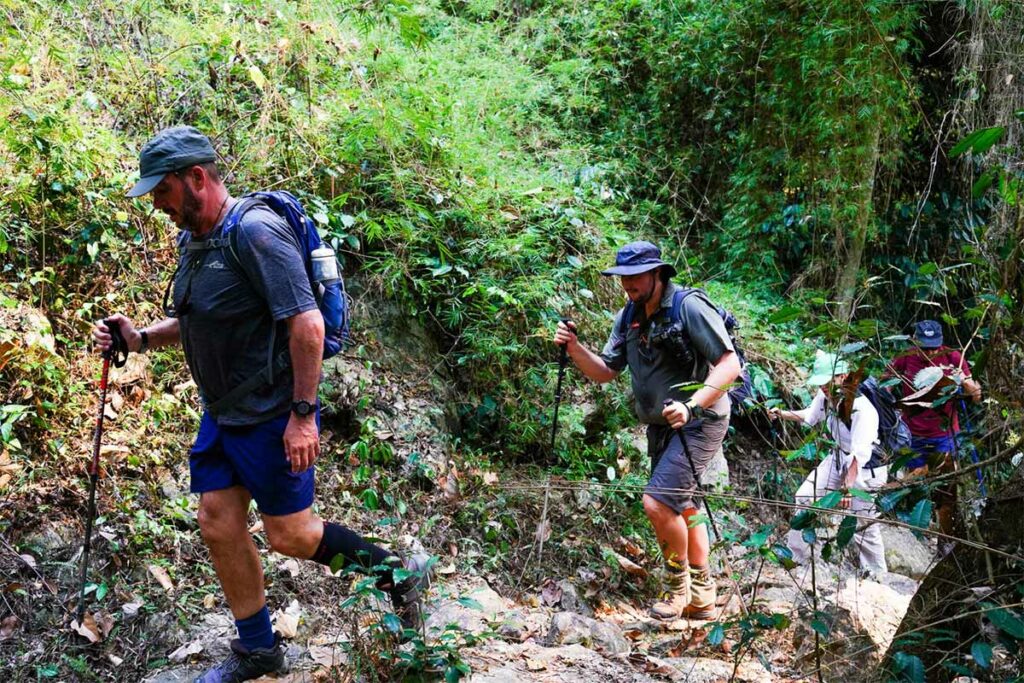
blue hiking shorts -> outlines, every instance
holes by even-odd
[[[952,435],[939,437],[912,437],[911,448],[917,455],[903,466],[907,471],[914,470],[929,464],[932,468],[940,466],[945,454],[952,454],[956,450]]]
[[[283,436],[291,414],[288,413],[256,425],[238,427],[219,426],[209,413],[204,413],[197,436],[190,454],[191,493],[201,493],[225,489],[238,485],[245,487],[256,502],[261,513],[276,516],[298,512],[312,506],[314,493],[315,466],[294,474],[285,455]],[[319,429],[320,419],[318,406],[315,418]]]

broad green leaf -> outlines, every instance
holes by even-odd
[[[909,518],[909,523],[918,528],[927,529],[931,522],[932,506],[932,501],[929,499],[923,499],[916,504]]]
[[[468,597],[460,597],[457,601],[464,606],[473,609],[481,611],[484,609],[481,603],[475,599]]]
[[[841,491],[831,491],[817,501],[814,505],[814,507],[825,509],[835,509],[842,499],[843,495]]]
[[[878,503],[880,508],[883,512],[888,512],[895,508],[895,507],[901,499],[907,496],[912,491],[908,488],[885,493],[881,496]]]
[[[384,628],[389,632],[395,634],[402,632],[402,623],[398,616],[392,612],[388,612],[382,617],[381,622]]]
[[[901,652],[896,652],[893,658],[894,662],[905,679],[911,683],[924,683],[925,679],[924,666],[919,657]]]
[[[259,89],[264,89],[266,85],[266,79],[259,67],[254,64],[250,64],[248,71],[250,78]]]
[[[817,540],[816,531],[814,528],[804,528],[801,535],[805,543],[812,544]]]
[[[978,129],[970,134],[953,147],[949,154],[950,158],[954,158],[970,150],[975,154],[981,154],[989,150],[1002,136],[1005,131],[1005,127],[1000,126]]]
[[[711,629],[708,634],[706,641],[709,645],[714,646],[720,645],[724,641],[725,632],[724,625],[716,623]]]
[[[800,510],[791,520],[790,525],[792,530],[801,530],[809,527],[813,523],[816,518],[814,512],[810,510]]]
[[[989,169],[982,174],[975,182],[972,186],[972,197],[976,199],[980,198],[991,185],[998,176],[998,172],[994,169]]]
[[[796,319],[804,313],[804,309],[796,306],[789,305],[783,307],[774,313],[768,318],[767,322],[771,324],[778,324]]]
[[[823,637],[827,637],[830,632],[829,626],[823,621],[819,619],[816,619],[811,621],[811,628],[818,633]]]
[[[983,608],[992,610],[986,613],[990,621],[1001,630],[1018,640],[1024,640],[1024,620],[1004,608],[991,609],[997,607],[991,603],[982,603]]]
[[[868,502],[872,502],[874,500],[874,496],[871,492],[861,489],[853,488],[849,490],[851,496],[855,497]]]
[[[845,548],[851,541],[856,531],[857,525],[857,518],[850,516],[845,516],[839,526],[837,533],[836,540],[837,544],[840,549]]]
[[[983,668],[989,668],[992,657],[992,647],[987,643],[981,640],[977,640],[972,644],[971,651],[972,656],[977,664]]]

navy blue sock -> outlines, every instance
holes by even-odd
[[[257,648],[269,648],[273,647],[275,640],[271,622],[270,614],[265,604],[261,610],[249,617],[234,621],[242,644],[249,650]]]
[[[331,522],[324,522],[323,538],[311,559],[329,567],[336,556],[340,555],[345,559],[344,567],[354,566],[361,569],[364,574],[372,574],[378,577],[378,587],[383,588],[391,583],[391,566],[400,566],[400,561],[390,552],[370,542],[352,530]],[[387,569],[371,572],[370,568],[384,565]]]

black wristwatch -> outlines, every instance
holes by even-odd
[[[291,405],[291,411],[295,414],[301,417],[305,417],[314,413],[315,409],[315,404],[309,402],[304,400],[300,400],[296,401],[293,401]]]

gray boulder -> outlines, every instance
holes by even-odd
[[[618,627],[612,624],[569,612],[559,612],[554,615],[545,642],[549,646],[579,644],[600,649],[608,655],[626,655],[632,650],[630,644]]]

